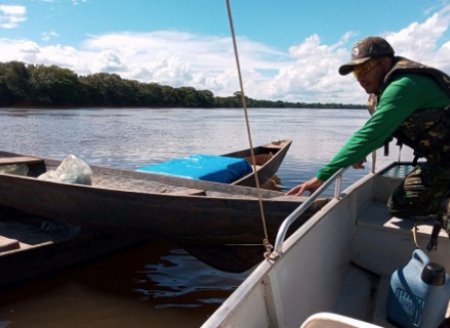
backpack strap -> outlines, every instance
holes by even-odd
[[[450,239],[450,197],[446,198],[441,204],[441,208],[438,213],[434,223],[432,233],[429,241],[426,248],[429,252],[437,249],[438,243],[438,236],[441,229],[445,230]]]

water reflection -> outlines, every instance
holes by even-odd
[[[217,269],[200,260],[178,246],[162,242],[150,242],[106,258],[80,270],[64,272],[71,280],[94,289],[103,291],[111,294],[120,295],[147,303],[154,308],[188,308],[220,304],[243,280],[249,274],[248,270],[238,273]],[[200,253],[202,248],[207,249],[208,245],[191,247],[198,247],[197,253]],[[221,256],[221,253],[217,252],[213,256]],[[212,255],[210,249],[208,254]]]
[[[249,272],[234,273],[216,269],[200,261],[178,246],[160,242],[150,242],[135,247],[117,252],[91,262],[84,263],[26,281],[3,289],[0,294],[0,327],[132,327],[198,327],[245,278]]]
[[[133,290],[140,295],[140,299],[144,301],[152,300],[158,302],[157,308],[178,307],[186,307],[190,308],[201,307],[207,304],[221,304],[231,291],[235,289],[246,277],[248,273],[231,273],[219,270],[209,266],[195,258],[183,249],[172,249],[168,254],[161,257],[157,263],[146,264],[143,269],[137,272],[137,278],[135,281],[137,287]],[[220,257],[220,252],[215,255]]]

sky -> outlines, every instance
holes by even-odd
[[[55,65],[70,69],[81,76],[100,72],[115,73],[124,78],[148,83],[153,82],[174,87],[189,86],[201,90],[210,90],[217,96],[230,96],[240,90],[227,10],[226,0],[0,0],[0,62],[21,61],[30,64]],[[450,73],[450,0],[379,0],[375,1],[335,0],[229,0],[231,9],[245,94],[253,99],[278,100],[298,102],[366,103],[367,96],[351,75],[341,77],[337,72],[340,65],[348,61],[353,43],[367,36],[374,35],[386,38],[394,48],[397,55],[404,56]]]

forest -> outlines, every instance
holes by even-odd
[[[81,107],[174,107],[201,108],[231,108],[242,107],[242,98],[239,91],[228,97],[216,97],[210,90],[200,90],[187,86],[177,88],[156,83],[147,83],[121,78],[118,74],[102,73],[97,73],[85,76],[81,76],[69,69],[51,65],[51,66],[27,64],[17,61],[0,63],[0,107],[72,108]],[[325,103],[310,103],[258,100],[246,97],[246,105],[250,108],[366,108],[362,105]]]

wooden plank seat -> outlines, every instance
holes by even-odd
[[[273,157],[273,155],[271,154],[260,154],[254,156],[255,162],[255,163],[257,166],[261,166],[263,165]],[[245,158],[247,160],[249,164],[253,166],[253,161],[251,156]]]
[[[12,157],[6,157],[0,158],[0,165],[20,164],[38,164],[43,162],[43,159],[35,157],[27,156],[16,156]]]
[[[190,188],[192,189],[188,189],[171,192],[167,193],[169,195],[190,195],[194,196],[195,195],[202,196],[206,196],[206,191],[201,189],[196,189]]]
[[[3,236],[0,236],[0,252],[3,252],[12,250],[20,248],[20,244],[17,240],[8,238]]]

